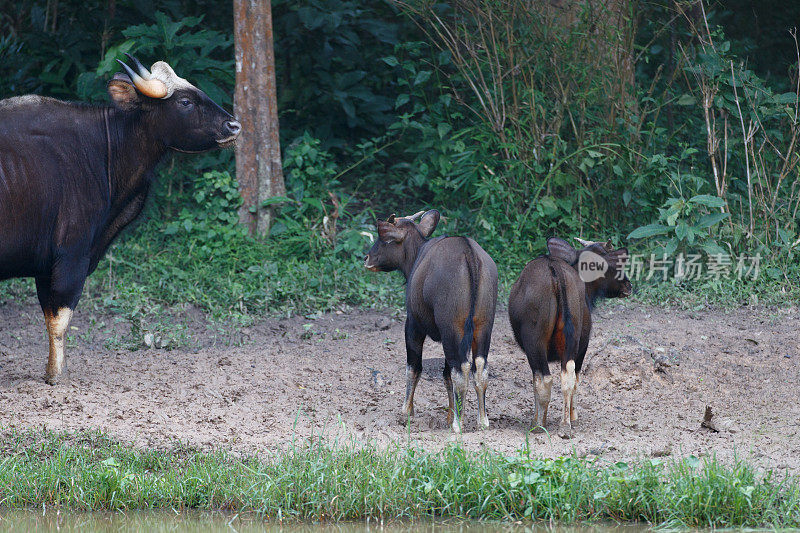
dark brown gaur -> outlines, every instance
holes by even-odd
[[[497,299],[497,268],[490,256],[472,239],[465,237],[440,237],[429,239],[440,219],[439,211],[431,210],[410,216],[377,222],[378,238],[365,259],[365,267],[374,271],[401,271],[405,277],[407,318],[405,328],[407,359],[407,387],[402,412],[406,418],[413,416],[413,397],[422,369],[422,348],[426,337],[443,344],[445,358],[444,379],[448,397],[448,423],[457,434],[463,426],[463,404],[471,372],[474,377],[479,409],[478,428],[488,428],[489,422],[485,405],[485,395],[488,384],[488,355]]]
[[[632,285],[624,273],[624,264],[629,256],[626,248],[614,250],[610,241],[604,244],[577,239],[585,246],[578,251],[561,238],[550,238],[547,243],[549,255],[540,256],[527,264],[512,288],[509,300],[509,317],[516,341],[525,352],[533,374],[535,402],[534,428],[544,428],[551,394],[552,380],[547,361],[561,361],[561,384],[564,397],[564,408],[558,434],[566,439],[572,437],[572,424],[577,418],[575,395],[591,332],[591,312],[596,301],[601,298],[627,297],[631,294]]]
[[[117,73],[106,86],[113,106],[91,106],[31,95],[0,100],[0,280],[18,277],[34,277],[51,347],[44,380],[53,385],[65,369],[64,343],[66,331],[86,280],[118,234],[140,214],[149,192],[157,163],[170,151],[193,153],[232,146],[241,131],[241,125],[200,90],[176,75],[168,64],[159,60],[148,71],[137,59],[128,56],[136,70],[121,62],[127,74]]]

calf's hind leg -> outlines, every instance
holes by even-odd
[[[551,397],[552,381],[547,360],[547,343],[539,339],[537,334],[524,329],[520,333],[520,340],[533,374],[533,379],[535,403],[535,408],[533,426],[535,431],[540,431],[545,429],[548,408]]]
[[[488,387],[488,365],[487,358],[489,349],[490,335],[476,332],[472,347],[474,356],[473,359],[472,370],[474,377],[474,385],[477,397],[479,410],[478,421],[478,429],[486,429],[489,427],[489,420],[486,412],[485,397],[486,391]]]
[[[414,393],[421,375],[422,367],[422,351],[425,335],[419,332],[415,325],[410,317],[406,320],[405,331],[405,339],[407,352],[406,387],[406,395],[402,410],[404,418],[413,417],[414,412],[413,405]]]
[[[445,361],[443,375],[448,400],[447,423],[449,427],[453,424],[455,408],[455,404],[453,394],[454,394],[451,369],[446,360]]]
[[[575,422],[578,417],[575,402],[575,398],[577,391],[577,387],[580,381],[580,374],[582,365],[588,346],[591,329],[591,318],[588,306],[584,311],[581,337],[578,346],[578,354],[575,363],[575,386],[570,404],[570,418],[571,422]]]
[[[563,438],[572,438],[572,427],[571,423],[574,410],[574,397],[577,386],[577,375],[575,371],[575,360],[570,360],[562,367],[561,378],[561,385],[564,398],[564,407],[562,419],[558,434]]]
[[[445,366],[444,375],[446,387],[448,391],[449,408],[448,417],[448,422],[455,433],[460,433],[463,424],[463,410],[466,392],[468,385],[470,366],[470,362],[466,361],[466,357],[459,357],[459,343],[453,339],[444,338],[442,339],[445,355]]]

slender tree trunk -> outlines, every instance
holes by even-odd
[[[282,173],[279,138],[274,56],[270,0],[234,0],[234,10],[236,66],[235,113],[243,128],[236,150],[236,168],[243,204],[239,212],[240,220],[252,235],[264,235],[268,232],[272,217],[272,208],[260,207],[264,201],[272,197],[285,195],[285,188]]]

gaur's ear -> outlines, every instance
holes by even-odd
[[[438,225],[440,218],[440,214],[436,209],[427,211],[423,214],[418,225],[418,228],[424,237],[427,238],[431,235]]]
[[[580,251],[590,251],[596,254],[601,256],[605,256],[609,253],[613,251],[606,248],[604,243],[594,243],[590,245],[585,247]]]
[[[614,250],[613,245],[611,239],[608,239],[607,241],[603,246],[607,252],[611,252]]]
[[[628,260],[629,256],[627,248],[621,248],[611,252],[606,256],[606,260],[610,266],[616,270],[620,270],[624,267]]]
[[[405,232],[391,223],[383,221],[378,221],[377,224],[379,239],[386,243],[393,242],[402,242],[405,237]]]
[[[387,218],[387,222],[394,224],[396,220],[396,214],[392,214]]]
[[[561,259],[571,265],[575,264],[578,258],[577,251],[566,241],[560,238],[552,237],[547,240],[547,246],[549,254],[553,257]]]
[[[128,77],[118,73],[113,79],[108,82],[107,89],[109,95],[112,101],[117,108],[124,111],[131,111],[137,108],[141,105],[141,100],[134,86]]]

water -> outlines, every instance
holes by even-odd
[[[103,533],[108,532],[167,532],[184,533],[205,532],[334,533],[467,533],[492,532],[515,533],[641,533],[648,528],[644,525],[622,526],[599,525],[595,526],[551,527],[541,525],[463,521],[419,521],[367,522],[328,524],[307,523],[283,525],[261,520],[251,515],[228,515],[220,513],[209,513],[162,511],[141,511],[106,513],[102,512],[74,512],[22,510],[0,511],[0,532],[11,531],[22,531],[65,532],[74,531]]]

